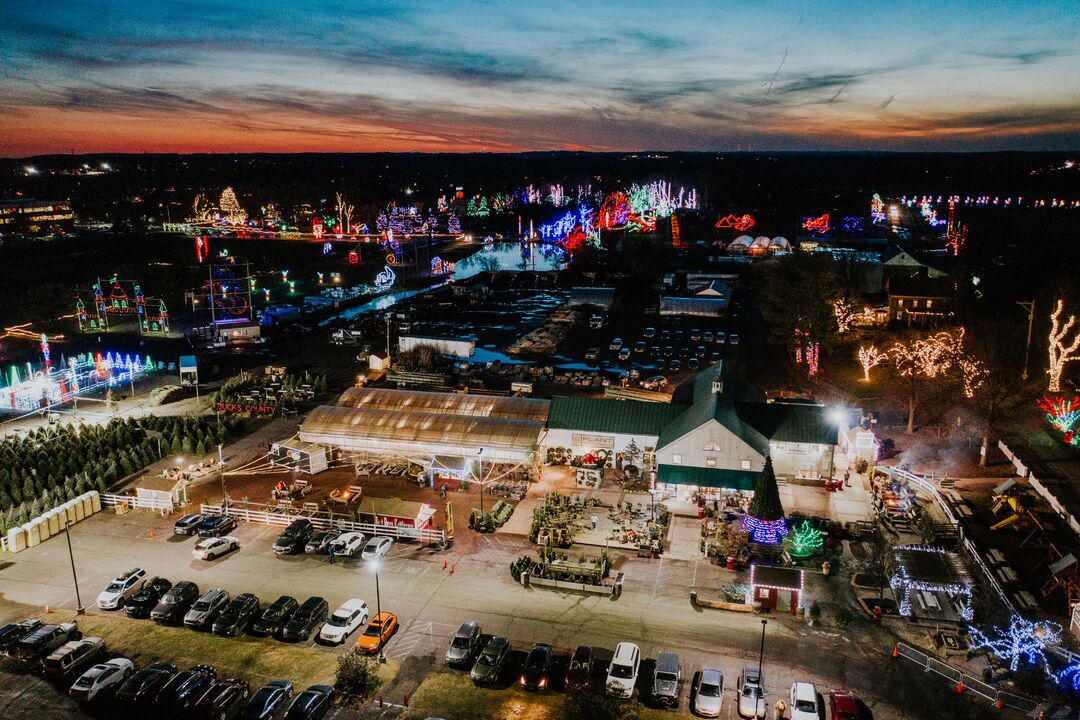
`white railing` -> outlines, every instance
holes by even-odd
[[[134,509],[146,509],[158,511],[172,511],[176,508],[171,501],[146,498],[141,498],[136,496],[116,494],[101,494],[101,502],[103,506],[113,507],[118,505],[125,504]]]
[[[914,663],[925,671],[934,673],[944,678],[960,692],[971,692],[992,703],[997,710],[1009,709],[1026,714],[1036,710],[1037,702],[1027,697],[1001,690],[962,670],[954,667],[928,654],[902,642],[898,642],[894,647],[894,656]]]
[[[356,522],[341,518],[331,518],[326,513],[298,510],[292,513],[276,512],[229,505],[227,509],[228,514],[246,522],[280,526],[285,527],[300,517],[307,517],[316,529],[323,530],[335,527],[345,531],[353,531],[360,532],[367,536],[380,535],[417,541],[423,543],[445,541],[445,531],[436,529],[421,529],[402,525]],[[199,512],[211,514],[223,514],[222,506],[202,504]]]

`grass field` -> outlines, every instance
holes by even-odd
[[[409,709],[405,715],[406,720],[422,720],[429,717],[438,717],[450,720],[557,720],[566,695],[558,692],[536,693],[522,691],[515,686],[508,688],[489,688],[476,686],[467,675],[438,671],[429,675],[410,699]],[[638,720],[657,720],[689,717],[684,700],[681,710],[660,710],[646,707],[633,701]]]
[[[47,615],[37,614],[43,621],[53,623],[77,620],[84,635],[102,637],[108,652],[130,658],[139,668],[157,662],[171,662],[182,669],[201,663],[213,664],[220,677],[238,677],[246,680],[255,688],[275,678],[289,679],[299,689],[315,684],[334,684],[337,655],[322,648],[293,645],[270,639],[260,639],[244,636],[228,638],[178,627],[161,626],[149,620],[134,620],[122,615],[87,614],[78,617],[71,611],[58,610]],[[396,672],[397,664],[389,662],[383,667],[382,678],[388,681]]]

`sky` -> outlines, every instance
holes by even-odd
[[[339,1],[9,0],[0,4],[0,157],[66,152],[291,152],[597,150],[1066,150],[1080,148],[1080,3],[1075,0],[884,2],[626,0],[622,2],[541,0]]]

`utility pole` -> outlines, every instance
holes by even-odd
[[[70,521],[65,521],[65,532],[71,565],[76,596],[77,604],[76,613],[81,616],[86,611],[82,605],[79,591],[71,542],[70,537]]]
[[[381,600],[379,584],[379,571],[380,559],[376,558],[372,565],[375,575],[377,606],[377,616],[382,624],[384,620],[381,614]],[[382,637],[383,627],[380,623],[379,651],[378,653],[379,663],[385,662],[383,650],[383,639]]]
[[[227,496],[224,472],[224,466],[222,452],[223,444],[218,444],[219,469],[220,475],[222,495],[222,505],[227,515]]]
[[[389,362],[390,354],[391,326],[392,312],[388,310],[386,316],[386,358]]]
[[[1033,329],[1033,325],[1035,306],[1035,300],[1030,301],[1016,301],[1016,304],[1028,311],[1028,327],[1023,368],[1021,379],[1028,380],[1028,370],[1030,350]]]

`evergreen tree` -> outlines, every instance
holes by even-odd
[[[195,452],[196,456],[201,457],[205,456],[207,453],[206,447],[203,441],[201,439],[197,444],[195,448]]]
[[[171,454],[175,455],[179,455],[183,450],[182,444],[178,435],[173,435],[171,444],[170,449]]]
[[[190,435],[185,436],[182,444],[182,452],[189,455],[194,452],[195,448]]]
[[[759,520],[768,521],[780,520],[784,517],[784,513],[772,464],[771,456],[767,456],[764,467],[755,484],[753,497],[747,511],[748,515]]]

